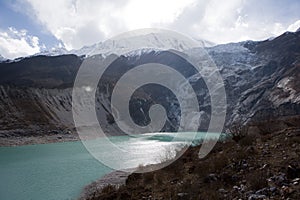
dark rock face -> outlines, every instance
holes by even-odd
[[[54,57],[42,56],[28,57],[16,62],[12,61],[8,62],[8,61],[0,63],[0,85],[9,85],[19,87],[49,88],[63,88],[72,87],[77,71],[82,62],[81,58],[74,55],[64,55],[60,56],[52,56]]]
[[[252,70],[253,72],[253,78],[255,81],[250,83],[251,85],[248,90],[243,91],[238,101],[238,105],[233,113],[236,115],[240,114],[245,118],[252,122],[285,116],[299,115],[299,104],[300,102],[299,95],[300,57],[299,55],[300,51],[300,34],[299,33],[286,33],[270,41],[266,41],[258,43],[250,50],[261,60],[262,64]]]
[[[233,44],[220,45],[206,49],[209,54],[219,69],[224,81],[227,98],[227,109],[226,124],[228,125],[235,121],[240,120],[244,123],[252,123],[273,118],[296,115],[300,115],[300,32],[286,33],[270,41],[254,42],[250,41]],[[73,128],[72,109],[72,89],[77,72],[84,59],[73,55],[63,55],[54,57],[42,56],[29,57],[15,62],[4,61],[0,63],[0,123],[1,131],[7,135],[7,131],[21,129],[31,131],[59,128]],[[159,52],[146,52],[141,55],[121,56],[116,60],[104,74],[99,83],[96,95],[96,103],[98,119],[107,129],[111,134],[120,133],[111,114],[110,100],[113,89],[121,76],[129,70],[141,64],[153,62],[171,66],[182,74],[190,83],[196,92],[200,109],[203,113],[200,130],[207,130],[210,117],[210,97],[206,86],[203,80],[192,66],[183,59],[167,51]],[[168,118],[163,131],[176,131],[179,125],[181,110],[176,96],[169,89],[151,83],[140,88],[135,92],[130,101],[129,109],[134,122],[145,127],[150,122],[149,109],[152,105],[159,103],[165,107]],[[89,58],[95,63],[95,67],[100,67],[104,58],[100,56],[94,56]],[[192,53],[197,55],[198,49],[192,49]]]

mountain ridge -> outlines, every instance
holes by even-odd
[[[228,104],[227,106],[226,127],[235,122],[251,125],[255,130],[259,121],[300,114],[299,82],[300,78],[300,49],[299,32],[283,34],[272,40],[255,42],[251,41],[222,45],[206,48],[207,52],[212,58],[219,69],[224,81]],[[12,62],[0,62],[0,69],[0,102],[1,113],[5,113],[11,109],[10,116],[0,116],[1,131],[0,136],[7,137],[14,135],[23,136],[37,132],[43,135],[47,135],[49,129],[60,130],[69,130],[75,132],[72,116],[72,89],[76,74],[83,60],[89,60],[99,64],[106,59],[101,56],[81,57],[74,55],[46,56],[40,55],[22,59]],[[195,73],[190,66],[180,58],[168,51],[161,51],[155,52],[150,50],[127,56],[119,56],[112,67],[106,73],[103,80],[105,84],[100,84],[96,103],[99,122],[104,124],[109,134],[121,134],[111,115],[110,101],[112,89],[119,77],[127,70],[146,62],[157,62],[172,66],[184,74],[196,91],[200,109],[203,114],[200,119],[203,126],[201,130],[206,130],[210,116],[210,97],[201,77]],[[140,125],[146,125],[149,121],[148,110],[153,103],[161,103],[167,110],[168,119],[163,131],[175,131],[178,127],[180,108],[176,97],[162,88],[155,86],[149,86],[140,89],[132,99],[130,109],[133,114],[133,120]],[[183,52],[187,55],[191,53],[198,55],[197,47]],[[151,100],[149,93],[156,99]]]

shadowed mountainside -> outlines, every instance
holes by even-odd
[[[274,118],[282,118],[300,114],[300,97],[299,93],[300,67],[300,32],[292,33],[288,32],[274,39],[260,42],[249,41],[237,43],[233,43],[206,48],[206,50],[218,67],[223,78],[227,97],[227,106],[226,127],[235,122],[246,124],[257,130],[257,125],[262,120],[270,121]],[[101,63],[107,59],[99,55],[86,58],[73,55],[62,55],[60,56],[35,56],[13,61],[6,61],[0,62],[0,136],[4,138],[10,137],[55,134],[59,133],[63,134],[74,132],[73,120],[71,111],[72,107],[72,87],[78,70],[83,61],[93,62],[95,67],[102,67]],[[201,113],[201,125],[200,130],[207,130],[210,117],[210,98],[204,81],[191,65],[183,59],[168,51],[145,51],[140,54],[132,54],[119,57],[109,68],[101,79],[97,93],[96,103],[98,119],[108,133],[113,134],[121,134],[111,114],[110,101],[112,90],[118,80],[126,71],[144,63],[153,62],[171,66],[185,76],[189,81],[196,92]],[[154,84],[141,87],[134,94],[130,101],[130,111],[135,122],[140,125],[146,125],[150,121],[148,113],[152,104],[160,103],[166,108],[168,119],[164,127],[163,131],[175,131],[179,128],[180,114],[180,107],[175,95],[167,89]],[[201,51],[196,48],[183,53],[196,55]],[[127,91],[125,85],[123,92]],[[89,80],[88,74],[85,80]]]

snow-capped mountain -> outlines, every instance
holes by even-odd
[[[4,58],[1,54],[0,57],[0,62],[3,61],[4,61],[8,59]]]
[[[182,51],[197,47],[210,47],[214,45],[213,43],[205,40],[191,40],[176,34],[172,35],[171,33],[154,32],[145,34],[131,36],[129,35],[112,39],[89,46],[84,46],[83,48],[76,50],[71,50],[69,51],[64,48],[59,48],[48,51],[44,51],[35,55],[43,55],[54,56],[66,54],[74,54],[79,56],[86,55],[87,57],[92,55],[101,54],[104,56],[106,56],[113,53],[118,55],[123,54],[130,53],[134,49],[137,54],[142,53],[143,49],[162,50],[173,50]]]
[[[66,49],[64,47],[60,47],[58,48],[53,48],[50,50],[46,50],[39,52],[41,53],[34,54],[34,56],[42,55],[51,56],[55,56],[69,54],[71,53]]]
[[[180,37],[176,34],[173,35],[169,33],[168,34],[160,32],[155,33],[149,33],[144,35],[130,36],[107,40],[107,41],[93,45],[89,47],[83,47],[82,49],[70,51],[72,53],[79,55],[85,55],[89,56],[98,54],[107,55],[114,53],[119,55],[125,52],[129,52],[134,49],[154,49],[167,50],[171,49],[179,51],[183,51],[189,49],[197,47],[204,47],[207,42],[194,40],[193,42],[184,37]]]
[[[237,119],[252,125],[264,120],[275,118],[300,115],[300,92],[299,88],[300,66],[299,32],[293,33],[289,32],[270,40],[254,42],[250,41],[220,45],[205,48],[219,69],[224,82],[227,99],[227,113],[226,121],[229,125]],[[71,110],[72,89],[78,69],[84,60],[99,64],[106,59],[101,56],[96,56],[84,58],[73,55],[61,55],[57,56],[32,56],[13,62],[0,62],[0,113],[4,113],[8,110],[16,110],[8,115],[0,119],[0,124],[8,130],[16,128],[16,120],[20,129],[30,129],[34,134],[38,126],[45,130],[45,124],[55,127],[72,127],[72,115]],[[111,115],[109,99],[112,90],[121,76],[127,71],[136,66],[149,62],[161,63],[168,66],[172,66],[183,74],[195,88],[201,112],[203,111],[203,126],[210,115],[210,97],[201,78],[188,63],[177,57],[169,51],[157,51],[157,47],[180,50],[187,55],[199,56],[200,48],[193,48],[191,44],[171,38],[158,37],[157,33],[142,36],[135,41],[146,48],[134,51],[123,56],[119,56],[115,63],[107,71],[103,79],[104,84],[99,86],[100,94],[97,102],[99,113],[99,119],[111,133],[120,133],[119,129],[115,129],[115,124]],[[152,102],[159,103],[166,108],[168,119],[165,127],[165,131],[171,131],[176,129],[180,111],[176,97],[166,90],[153,86],[137,91],[137,98],[134,97],[130,108],[137,123],[143,125],[150,121],[147,112]],[[129,44],[134,40],[128,39],[112,40],[81,49],[79,55],[85,54],[90,55],[101,53],[105,54],[111,53],[113,49],[121,50],[125,48],[125,44]],[[28,124],[36,125],[28,128]],[[125,87],[123,92],[128,92]],[[15,130],[16,134],[22,134]],[[155,44],[156,48],[151,49]],[[28,98],[28,102],[23,101]]]

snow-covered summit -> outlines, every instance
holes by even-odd
[[[69,52],[79,55],[83,55],[90,56],[98,54],[107,55],[114,53],[119,55],[122,54],[127,54],[133,50],[144,49],[168,50],[173,49],[173,50],[182,51],[197,47],[204,47],[205,44],[211,44],[207,41],[195,40],[190,40],[184,37],[180,37],[176,34],[173,35],[168,33],[168,34],[161,32],[154,33],[150,33],[123,37],[111,39],[104,42],[93,45],[88,47],[84,47],[78,50],[73,50]],[[135,51],[136,53],[141,52],[139,51]]]
[[[1,54],[0,57],[0,62],[5,60],[5,59]]]
[[[144,54],[154,53],[155,54],[160,52],[160,50],[153,48],[142,48],[144,49],[139,49],[131,51],[125,54],[122,54],[127,57],[127,56],[131,57],[135,56],[139,56],[138,57]]]
[[[97,43],[90,46],[85,46],[80,49],[68,51],[63,47],[41,52],[34,55],[43,55],[54,56],[66,54],[74,54],[79,56],[86,55],[87,57],[99,54],[106,56],[110,54],[125,55],[131,55],[135,53],[139,54],[145,51],[149,51],[149,49],[154,51],[163,50],[172,50],[183,51],[197,47],[209,47],[215,45],[209,41],[203,40],[194,40],[172,32],[153,32],[147,32],[135,35],[125,34],[115,38],[107,40],[103,42]]]
[[[51,50],[47,50],[41,51],[41,52],[34,55],[34,56],[39,55],[54,56],[62,55],[66,54],[70,54],[70,51],[69,51],[63,47],[59,47],[61,48],[52,48]]]

